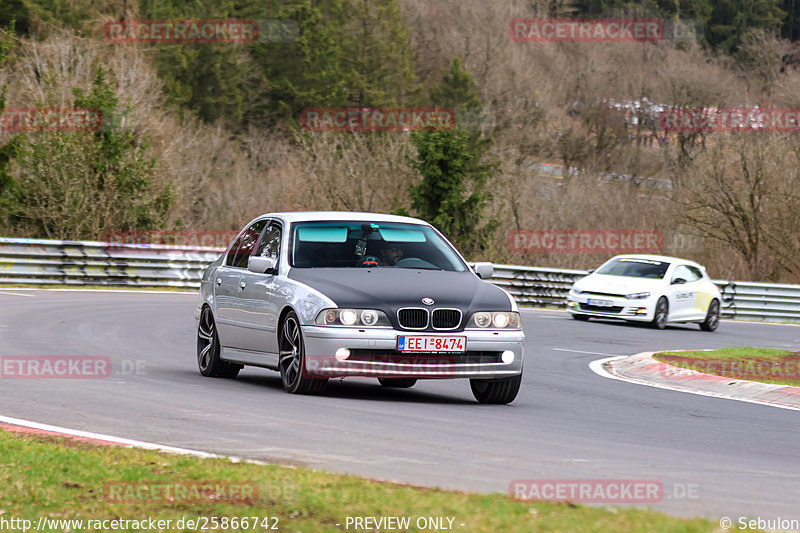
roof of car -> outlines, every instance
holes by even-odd
[[[372,222],[391,222],[421,224],[427,224],[426,222],[415,218],[395,215],[363,212],[337,211],[298,211],[296,212],[289,212],[267,213],[258,218],[271,217],[281,218],[288,222],[327,221],[358,221],[362,220]]]
[[[641,259],[675,263],[673,262],[679,262],[703,268],[702,266],[694,261],[686,259],[669,256],[644,254],[624,254],[613,257],[612,259],[622,258]]]

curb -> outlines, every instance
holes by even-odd
[[[654,352],[644,352],[632,356],[612,357],[593,362],[592,369],[598,373],[605,372],[607,377],[645,385],[708,396],[742,401],[800,411],[800,387],[764,383],[718,376],[678,367],[655,360],[653,356]]]

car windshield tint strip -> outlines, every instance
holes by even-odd
[[[347,241],[348,231],[347,227],[298,227],[297,232],[297,237],[299,241],[315,242],[338,243],[343,243]]]
[[[380,234],[385,241],[392,242],[425,242],[425,236],[423,232],[418,230],[392,229],[384,228],[380,230]]]

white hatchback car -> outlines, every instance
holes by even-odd
[[[709,278],[703,266],[689,260],[657,255],[620,255],[612,258],[585,277],[575,282],[568,295],[567,309],[576,320],[587,320],[592,317],[624,319],[630,321],[648,322],[658,329],[663,329],[668,322],[698,323],[704,331],[714,331],[718,328],[722,298],[720,290]]]

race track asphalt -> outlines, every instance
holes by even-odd
[[[663,349],[695,349],[753,345],[800,349],[800,327],[723,321],[717,333],[701,332],[697,326],[672,326],[663,331],[612,321],[576,322],[562,311],[524,310],[523,319],[527,338],[523,386],[516,401],[508,406],[481,406],[473,400],[467,381],[421,381],[411,390],[382,389],[374,379],[334,380],[323,397],[286,395],[275,372],[247,367],[236,380],[202,378],[196,369],[194,312],[197,296],[177,293],[38,291],[0,289],[0,356],[32,355],[107,356],[112,360],[112,375],[103,379],[0,379],[0,414],[60,426],[182,447],[415,484],[481,492],[507,492],[512,479],[621,479],[656,480],[664,484],[664,500],[647,506],[678,515],[800,519],[800,432],[800,412],[659,389],[601,378],[588,368],[592,359]]]

